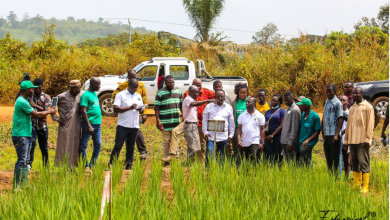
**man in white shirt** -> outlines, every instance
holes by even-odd
[[[201,106],[201,105],[210,103],[214,101],[214,99],[205,100],[201,101],[196,101],[199,94],[199,90],[197,86],[191,85],[188,90],[189,91],[188,96],[184,99],[183,104],[183,117],[184,127],[183,125],[184,132],[184,136],[187,142],[187,163],[189,163],[197,154],[197,158],[200,159],[202,158],[201,149],[200,138],[197,125],[198,123],[198,115],[197,106]]]
[[[144,111],[143,105],[142,96],[136,92],[138,88],[138,82],[134,77],[128,81],[128,88],[125,90],[118,93],[115,98],[114,104],[114,112],[118,112],[118,119],[117,124],[115,141],[115,145],[111,153],[110,158],[109,164],[111,165],[114,159],[114,157],[118,158],[120,152],[126,139],[126,170],[131,170],[134,153],[134,148],[139,128],[139,113]]]
[[[257,155],[261,157],[261,154],[257,154],[257,150],[263,151],[264,145],[265,132],[264,128],[265,122],[265,118],[263,114],[258,111],[255,107],[256,103],[256,98],[252,97],[247,98],[246,106],[247,110],[239,116],[238,121],[237,137],[238,145],[240,149],[241,157],[251,161],[255,163]]]
[[[225,103],[225,94],[224,90],[217,90],[215,94],[216,103],[211,103],[207,105],[203,113],[202,130],[205,136],[207,149],[206,150],[206,166],[214,151],[214,131],[207,131],[207,124],[208,120],[221,120],[225,121],[224,132],[217,132],[216,137],[216,144],[217,152],[223,161],[225,154],[225,149],[227,142],[230,142],[234,134],[235,126],[233,114],[233,110],[231,106]]]

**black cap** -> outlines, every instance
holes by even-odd
[[[38,85],[43,84],[44,80],[43,82],[43,79],[39,78],[35,78],[37,79],[34,79],[34,85]]]

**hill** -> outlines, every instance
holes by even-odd
[[[102,18],[97,21],[88,21],[85,19],[75,19],[73,16],[63,20],[54,18],[46,19],[39,15],[31,18],[26,13],[20,21],[15,13],[11,11],[7,18],[0,18],[0,38],[4,38],[8,32],[14,37],[28,43],[30,46],[32,42],[41,39],[41,33],[45,32],[45,27],[55,23],[56,27],[54,32],[58,40],[64,40],[70,45],[75,45],[80,42],[85,40],[105,37],[111,34],[117,34],[125,32],[128,33],[129,25],[121,22],[113,23]],[[141,34],[145,34],[154,33],[154,32],[143,27],[132,27],[132,33],[137,32]]]

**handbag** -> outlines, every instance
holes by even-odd
[[[268,132],[269,128],[269,123],[274,114],[275,114],[280,110],[280,106],[278,109],[279,110],[277,110],[273,113],[265,124],[265,132]]]

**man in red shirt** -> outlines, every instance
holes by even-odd
[[[201,147],[202,159],[205,159],[206,149],[206,142],[202,129],[203,112],[207,104],[207,103],[197,107],[198,121],[198,128],[200,139]],[[202,83],[201,79],[197,78],[196,77],[193,81],[192,85],[194,85],[198,87],[199,91],[199,93],[196,101],[202,101],[206,100],[213,99],[215,98],[215,94],[214,91],[202,87]],[[168,159],[172,159],[172,157],[176,155],[177,148],[178,144],[178,140],[183,131],[184,122],[182,122],[182,123],[172,130],[172,133],[170,151],[171,157]],[[189,91],[188,90],[184,93],[183,100],[188,96]]]

